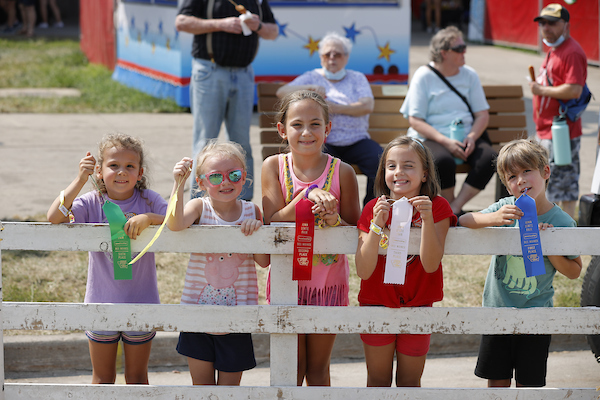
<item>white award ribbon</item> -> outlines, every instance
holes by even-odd
[[[411,222],[412,220],[413,208],[405,196],[392,204],[392,221],[390,229],[389,240],[384,276],[384,283],[389,284],[405,284],[406,269]]]

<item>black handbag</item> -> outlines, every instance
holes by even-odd
[[[460,97],[462,101],[466,104],[472,116],[473,120],[475,120],[475,116],[469,103],[465,97],[441,74],[438,70],[429,64],[426,65],[448,86],[454,93]],[[492,145],[491,141],[488,134],[487,129],[485,129],[480,138],[489,144]]]

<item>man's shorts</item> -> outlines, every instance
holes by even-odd
[[[579,197],[579,192],[580,160],[579,156],[580,150],[580,137],[570,140],[572,161],[570,165],[560,166],[555,165],[553,157],[552,140],[548,139],[537,139],[549,152],[549,162],[551,169],[551,175],[548,181],[548,186],[546,192],[546,197],[550,202],[569,201],[577,201]]]
[[[547,359],[552,335],[482,335],[479,354],[475,371],[475,375],[484,379],[499,380],[512,379],[514,370],[515,379],[518,384],[530,387],[541,387],[546,385]]]
[[[372,346],[384,346],[394,342],[396,342],[395,348],[397,352],[408,356],[417,357],[426,355],[430,346],[430,334],[361,334],[360,336],[362,341],[366,344]]]
[[[177,347],[177,351],[184,356],[213,363],[215,369],[224,372],[240,372],[254,368],[256,364],[251,334],[247,333],[234,333],[223,335],[213,335],[205,333],[195,333],[181,332]]]
[[[86,331],[85,333],[89,340],[99,343],[109,344],[118,343],[121,338],[125,344],[136,345],[144,344],[150,342],[155,337],[156,333],[155,331],[151,332],[128,332],[106,331]]]

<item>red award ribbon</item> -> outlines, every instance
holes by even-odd
[[[300,280],[310,280],[312,275],[312,264],[314,240],[314,217],[311,209],[313,203],[307,199],[302,199],[295,206],[296,223],[293,262],[293,272],[292,279],[297,281]]]

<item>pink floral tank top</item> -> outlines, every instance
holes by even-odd
[[[349,269],[347,256],[343,254],[315,254],[313,258],[312,279],[308,281],[299,281],[298,305],[335,306],[348,306],[348,287]],[[290,203],[298,192],[315,183],[320,188],[331,193],[339,200],[341,193],[340,189],[339,174],[340,160],[329,155],[327,165],[320,177],[312,182],[304,182],[298,179],[293,171],[291,153],[279,154],[279,179],[286,204]],[[267,285],[267,299],[270,299],[270,285],[268,280]],[[318,224],[318,217],[315,216],[315,224]]]

